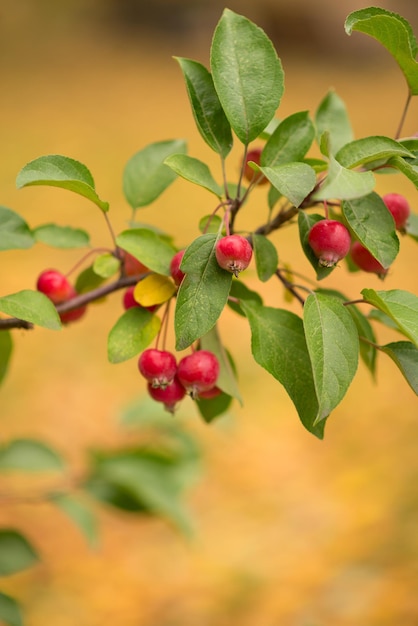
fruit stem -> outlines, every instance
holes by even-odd
[[[275,273],[278,278],[282,283],[285,288],[297,299],[302,306],[304,306],[305,302],[304,298],[295,290],[299,287],[305,289],[304,287],[296,285],[292,283],[287,279],[282,271],[278,267]]]
[[[114,254],[113,250],[109,248],[94,248],[85,254],[65,275],[66,279],[83,264],[85,263],[85,262],[91,255],[101,253],[105,253]]]
[[[398,128],[396,132],[395,137],[396,141],[400,137],[402,130],[406,117],[410,103],[412,98],[412,94],[410,90],[409,90],[405,105],[402,113]]]

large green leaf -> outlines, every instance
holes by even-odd
[[[31,247],[35,241],[29,227],[25,220],[15,212],[5,207],[0,206],[0,250],[19,249],[26,249]]]
[[[411,26],[408,21],[399,15],[382,8],[372,7],[352,12],[347,18],[345,24],[345,31],[349,36],[354,31],[362,32],[374,38],[382,44],[395,59],[404,75],[412,95],[418,95],[418,64],[416,60],[418,45]]]
[[[0,447],[0,471],[8,471],[12,470],[36,472],[41,471],[49,471],[62,470],[65,465],[61,456],[54,450],[42,442],[30,439],[16,439],[6,443]]]
[[[140,261],[148,268],[160,274],[166,275],[170,275],[170,263],[177,250],[162,236],[150,229],[144,228],[136,228],[124,231],[118,235],[116,239],[117,245],[131,254]]]
[[[17,603],[15,599],[1,592],[0,593],[0,623],[4,623],[7,626],[23,626],[22,616],[19,604]]]
[[[268,166],[278,165],[295,161],[300,161],[306,154],[312,143],[315,136],[315,129],[307,111],[303,111],[291,115],[281,122],[266,143],[261,156],[261,166]]]
[[[123,313],[111,330],[108,337],[108,358],[111,363],[119,363],[127,360],[137,355],[150,345],[152,341],[157,335],[161,325],[161,321],[159,317],[150,313],[147,309],[139,307],[132,307]]]
[[[314,170],[309,165],[299,162],[293,162],[280,165],[261,167],[260,169],[266,177],[279,192],[297,207],[298,207],[314,188],[316,183],[316,175]]]
[[[336,199],[342,200],[358,198],[366,195],[372,192],[375,186],[375,179],[372,171],[359,172],[344,168],[331,154],[330,159],[330,164],[328,174],[323,183],[312,196],[312,199],[316,201]]]
[[[400,341],[387,344],[379,348],[393,360],[416,395],[418,395],[418,349],[413,343],[406,341]]]
[[[307,345],[312,366],[315,388],[319,404],[316,422],[325,419],[340,402],[346,393],[356,372],[358,364],[359,346],[358,333],[354,322],[350,314],[346,309],[340,299],[321,293],[315,293],[308,296],[304,306],[304,325]]]
[[[13,344],[11,334],[8,330],[1,330],[0,333],[0,384],[3,380],[7,372],[9,366],[10,360],[13,350]]]
[[[251,238],[253,247],[258,278],[263,282],[269,280],[276,272],[278,265],[278,256],[276,248],[272,242],[268,238],[263,235],[253,234]]]
[[[207,165],[198,159],[182,154],[175,154],[165,159],[165,163],[178,175],[193,183],[198,185],[206,189],[214,194],[219,198],[222,196],[223,191],[213,177]]]
[[[18,174],[16,181],[17,188],[33,185],[45,185],[59,187],[72,191],[88,199],[97,205],[102,211],[106,212],[109,208],[109,204],[100,199],[95,190],[95,184],[92,175],[86,166],[78,161],[62,155],[48,155],[37,158],[25,165]]]
[[[330,153],[335,154],[343,146],[354,139],[351,125],[344,102],[332,89],[322,100],[315,114],[315,122],[317,130],[317,139],[320,140],[324,133],[328,133],[330,138]]]
[[[175,316],[176,349],[181,350],[186,348],[213,328],[221,313],[227,301],[232,281],[232,274],[220,268],[215,255],[215,246],[218,239],[218,235],[210,233],[199,237],[186,249],[182,263],[181,268],[186,274],[180,286],[177,297]]]
[[[347,168],[352,168],[372,164],[375,162],[384,162],[394,156],[415,158],[413,154],[400,143],[390,138],[383,136],[371,136],[355,140],[346,144],[339,150],[335,156],[336,160],[343,166]]]
[[[43,293],[32,290],[23,290],[6,296],[0,297],[0,311],[16,318],[53,330],[59,330],[62,328],[60,319],[55,307],[49,299]]]
[[[318,407],[311,365],[304,332],[302,319],[288,310],[265,307],[248,300],[241,302],[241,306],[245,313],[250,323],[252,337],[251,342],[254,359],[284,386],[295,406],[303,425],[311,432],[319,438],[323,438],[325,421],[317,422]]]
[[[223,109],[234,131],[242,143],[247,145],[259,135],[269,123],[277,110],[284,90],[284,77],[281,63],[272,43],[263,30],[244,17],[235,13],[229,9],[225,9],[214,33],[210,57],[211,67],[214,84]]]
[[[413,342],[418,347],[418,298],[415,294],[402,290],[396,289],[385,291],[376,291],[372,289],[363,289],[361,292],[365,300],[390,317],[396,325],[397,329]]]
[[[7,576],[28,568],[35,564],[39,559],[37,553],[27,539],[20,533],[13,529],[5,528],[7,529],[0,529],[0,576]]]
[[[364,197],[342,202],[342,212],[351,230],[359,241],[364,245],[381,264],[384,268],[388,268],[392,263],[396,257],[399,251],[399,241],[396,233],[394,221],[384,202],[378,194],[373,192]]]
[[[237,399],[242,405],[242,400],[234,371],[232,367],[230,359],[224,346],[220,338],[217,326],[216,324],[209,332],[200,339],[200,345],[201,349],[210,351],[217,357],[220,368],[219,374],[216,385],[218,387],[227,394]]]
[[[123,189],[125,197],[130,206],[135,209],[149,205],[160,196],[163,192],[176,178],[176,174],[168,166],[164,164],[165,159],[172,154],[179,153],[185,153],[187,149],[186,144],[184,140],[167,140],[150,144],[133,155],[126,164],[123,174]]]
[[[199,131],[204,140],[214,151],[218,153],[224,158],[229,154],[233,144],[233,140],[230,125],[223,110],[214,86],[212,77],[209,71],[199,62],[184,58],[178,57],[174,57],[179,63],[184,76],[187,90],[196,124]]]
[[[89,246],[90,240],[88,233],[84,230],[67,226],[60,226],[52,223],[50,224],[45,224],[33,229],[33,234],[37,242],[58,248],[77,248]]]
[[[416,160],[412,161],[398,156],[394,156],[388,161],[388,165],[389,165],[397,169],[401,172],[418,188],[418,165],[416,164]]]

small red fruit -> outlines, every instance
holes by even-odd
[[[244,170],[244,176],[247,181],[252,182],[257,178],[258,180],[258,184],[263,184],[268,183],[268,179],[264,176],[260,176],[260,173],[252,169],[248,164],[249,160],[260,166],[261,158],[262,148],[253,148],[247,152],[245,161]]]
[[[146,349],[140,356],[138,362],[138,367],[140,372],[153,388],[165,388],[172,383],[176,373],[177,367],[176,357],[171,353],[167,351],[155,349]]]
[[[405,231],[410,214],[410,208],[409,204],[407,200],[403,195],[396,193],[390,193],[383,196],[383,200],[388,209],[392,215],[394,219],[397,230],[401,231]]]
[[[179,250],[173,257],[170,264],[170,273],[176,285],[179,286],[181,283],[185,275],[180,269],[180,267],[185,251],[186,250]]]
[[[233,234],[235,235],[228,235],[218,240],[215,249],[215,253],[217,261],[220,267],[232,273],[237,277],[239,273],[247,268],[252,258],[252,247],[248,240],[240,235]]]
[[[64,302],[73,296],[73,287],[65,276],[61,272],[51,269],[50,270],[46,270],[39,275],[36,286],[37,286],[37,290],[41,292],[49,298],[54,304],[58,304]]]
[[[164,404],[166,410],[174,414],[178,402],[182,400],[186,394],[186,391],[176,376],[171,383],[165,387],[153,387],[151,383],[148,383],[147,389],[150,396],[155,400]]]
[[[179,380],[188,393],[194,398],[198,397],[201,392],[207,391],[215,386],[219,373],[219,363],[217,358],[212,352],[204,350],[199,350],[191,354],[182,358],[178,365],[177,372],[177,376]]]
[[[373,273],[377,274],[380,278],[384,278],[388,271],[388,269],[384,268],[376,258],[370,253],[368,249],[363,246],[360,242],[356,241],[352,244],[351,253],[351,258],[354,264],[360,269],[366,272]]]
[[[336,263],[347,255],[350,249],[351,239],[348,229],[340,222],[336,220],[324,219],[315,223],[311,228],[308,235],[308,242],[318,260],[320,265],[326,267],[333,267]]]
[[[144,266],[141,262],[128,252],[124,251],[122,256],[123,262],[123,267],[125,276],[134,276],[144,274],[150,271],[145,265]]]

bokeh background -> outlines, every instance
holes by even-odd
[[[344,401],[329,420],[324,441],[318,441],[303,429],[282,387],[251,361],[248,329],[243,321],[227,313],[220,329],[237,362],[245,403],[208,428],[189,405],[176,416],[199,441],[204,459],[203,475],[187,497],[197,533],[188,541],[163,520],[128,516],[98,507],[100,543],[96,550],[90,549],[77,529],[50,504],[1,503],[0,524],[13,526],[24,532],[43,554],[41,565],[1,581],[2,590],[17,597],[24,607],[27,626],[100,626],[105,623],[129,626],[301,626],[415,626],[418,622],[418,474],[416,398],[392,363],[380,358],[376,384],[362,365]],[[189,153],[208,162],[216,174],[219,165],[196,131],[179,69],[172,56],[187,56],[207,63],[211,36],[224,5],[217,0],[50,0],[2,0],[0,8],[0,70],[1,204],[20,212],[32,227],[50,221],[87,228],[95,245],[109,244],[105,222],[92,204],[68,192],[44,187],[15,190],[15,175],[27,161],[44,154],[60,153],[82,161],[92,170],[99,195],[111,203],[111,218],[116,231],[124,229],[130,214],[120,186],[125,162],[150,141],[181,137],[189,140]],[[113,447],[135,440],[140,433],[123,428],[119,419],[124,406],[145,393],[134,361],[112,366],[106,360],[106,335],[123,310],[118,295],[91,309],[85,320],[60,333],[16,331],[13,363],[0,395],[1,443],[13,437],[41,437],[60,451],[77,471],[90,447]],[[405,82],[386,51],[362,35],[345,36],[343,25],[346,14],[365,5],[356,1],[230,0],[228,6],[260,24],[273,39],[286,71],[286,91],[279,112],[281,118],[300,110],[314,111],[331,86],[346,102],[357,138],[369,134],[394,134],[406,96]],[[154,205],[141,211],[141,218],[174,233],[180,247],[197,235],[197,219],[214,208],[210,194],[179,180]],[[47,266],[67,270],[79,259],[78,251],[57,251],[39,244],[34,250],[2,253],[0,293],[33,287],[39,272]],[[416,243],[404,238],[401,253],[383,287],[417,290]],[[375,276],[359,277],[337,268],[327,283],[357,297],[361,287],[383,288]],[[275,234],[280,258],[309,275],[311,271],[300,252],[296,233]],[[379,191],[403,190],[417,213],[417,192],[411,184],[395,176],[379,179]],[[418,10],[413,2],[394,0],[377,4],[402,13],[418,31]],[[269,281],[262,289],[267,304],[285,305],[280,286]],[[413,102],[403,134],[417,132],[417,105]],[[251,204],[252,218],[264,210],[264,190],[259,189]],[[0,475],[1,495],[11,491],[10,479]],[[240,149],[237,145],[230,159],[232,173],[239,163]],[[388,330],[377,328],[381,343],[395,339]],[[34,487],[30,480],[17,486],[21,493]]]

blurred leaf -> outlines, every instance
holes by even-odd
[[[158,234],[152,230],[144,228],[126,230],[119,234],[116,239],[117,245],[131,254],[152,271],[169,276],[170,274],[170,263],[172,258],[177,251],[176,248],[169,243],[164,236]]]
[[[39,558],[36,552],[25,537],[21,534],[13,529],[0,529],[0,576],[7,576],[21,571],[30,567],[38,562]]]
[[[229,9],[225,9],[216,27],[212,42],[210,60],[214,85],[225,114],[240,141],[247,145],[261,133],[273,118],[278,107],[284,90],[284,80],[282,66],[272,43],[262,30],[246,18],[233,12]]]
[[[316,423],[329,416],[331,412],[340,402],[346,393],[356,372],[358,364],[359,344],[357,329],[351,316],[342,303],[340,299],[321,293],[309,294],[305,302],[304,309],[304,324],[307,346],[312,366],[314,382],[319,405]]]
[[[365,172],[359,172],[344,168],[337,160],[330,155],[330,164],[328,174],[323,183],[312,196],[312,199],[316,201],[336,199],[343,200],[348,200],[361,197],[371,193],[375,186],[375,179],[373,173],[369,171]]]
[[[233,140],[230,126],[221,105],[217,94],[215,90],[212,77],[210,73],[204,66],[197,62],[189,59],[178,57],[174,57],[178,62],[182,70],[194,116],[197,127],[203,139],[214,151],[218,153],[224,158],[229,154],[233,144]]]
[[[234,370],[233,370],[230,359],[224,346],[220,338],[217,326],[216,325],[200,339],[200,345],[201,349],[210,351],[217,357],[220,368],[219,374],[216,385],[218,387],[228,395],[236,398],[242,405],[242,398],[238,386]]]
[[[79,294],[88,292],[102,285],[105,280],[106,279],[100,276],[94,271],[93,266],[89,266],[80,273],[77,277],[75,284],[75,289]]]
[[[33,232],[36,241],[51,246],[58,248],[77,248],[89,246],[90,240],[88,233],[83,230],[70,227],[69,226],[65,227],[54,224],[49,224],[42,225],[34,229]]]
[[[186,274],[180,286],[177,296],[175,319],[176,349],[183,350],[208,332],[216,323],[227,301],[232,281],[232,274],[220,268],[215,255],[215,248],[218,238],[216,234],[209,233],[201,236],[194,240],[186,250],[182,261],[181,268]]]
[[[108,358],[110,362],[116,364],[127,360],[134,357],[148,347],[152,341],[158,334],[161,324],[160,318],[156,315],[154,315],[144,308],[138,307],[133,307],[124,312],[110,331],[108,338]]]
[[[317,130],[317,136],[318,142],[325,132],[329,134],[332,154],[337,153],[342,146],[352,141],[353,137],[352,129],[345,104],[339,96],[335,92],[331,90],[324,98],[321,102],[315,114],[315,122]]]
[[[362,32],[376,39],[386,48],[396,61],[404,75],[412,95],[418,95],[418,65],[416,58],[418,47],[417,42],[409,22],[399,15],[381,8],[371,7],[352,12],[346,19],[345,30],[349,36],[354,31]]]
[[[406,228],[406,233],[415,240],[418,241],[418,215],[416,214],[410,214]]]
[[[157,274],[150,274],[136,284],[134,291],[134,297],[136,301],[145,307],[161,304],[169,300],[173,296],[176,291],[176,287],[173,281],[169,278],[165,276]]]
[[[47,155],[38,158],[30,162],[23,167],[17,176],[16,183],[18,189],[26,186],[35,185],[45,185],[59,187],[72,191],[90,200],[98,206],[102,211],[106,212],[109,208],[109,204],[100,199],[95,190],[95,186],[93,178],[87,167],[81,163],[68,157],[59,155]]]
[[[210,423],[218,417],[224,415],[232,402],[232,397],[223,392],[221,394],[213,398],[207,399],[201,398],[197,398],[196,403],[197,408],[200,414],[203,418],[205,422]]]
[[[2,382],[6,375],[9,366],[10,360],[13,350],[13,346],[12,337],[10,331],[6,330],[2,330],[0,333],[0,383]]]
[[[381,264],[384,268],[388,268],[397,256],[399,249],[399,241],[396,234],[394,221],[384,202],[377,193],[372,193],[364,197],[342,202],[342,212],[351,230],[362,245],[366,247]]]
[[[189,181],[202,187],[213,193],[219,198],[223,195],[223,191],[213,177],[207,165],[198,159],[182,154],[173,154],[163,161],[167,165],[178,175]]]
[[[211,233],[218,233],[220,229],[222,221],[221,217],[217,215],[210,214],[205,216],[200,219],[199,224],[199,229],[202,234]]]
[[[105,253],[97,256],[94,261],[93,265],[93,269],[94,273],[103,278],[106,279],[114,275],[119,271],[120,267],[120,260],[110,253]]]
[[[335,156],[336,160],[343,166],[347,168],[352,168],[382,160],[383,162],[394,156],[414,157],[415,156],[400,143],[390,138],[383,136],[371,136],[355,140],[346,144],[339,150]]]
[[[273,243],[266,237],[262,235],[253,234],[251,238],[255,257],[256,267],[258,278],[263,282],[265,282],[271,278],[276,272],[278,265],[278,256],[277,251]]]
[[[150,144],[133,155],[126,164],[123,174],[123,189],[125,197],[130,206],[135,209],[149,205],[160,196],[171,183],[176,179],[176,175],[164,162],[169,155],[177,153],[185,153],[187,149],[185,141],[181,140],[167,140]]]
[[[298,207],[314,188],[316,184],[316,176],[314,171],[310,166],[305,163],[297,162],[268,167],[260,167],[260,169],[266,177],[279,192],[291,202]]]
[[[6,207],[0,206],[0,250],[21,249],[27,249],[33,246],[34,240],[31,230],[25,220],[19,215]]]
[[[19,604],[17,603],[15,599],[7,595],[0,592],[0,623],[3,623],[7,626],[23,626],[22,616]]]
[[[249,301],[242,301],[241,305],[247,316],[250,324],[252,337],[251,342],[254,359],[283,385],[294,404],[301,420],[306,429],[322,440],[324,435],[325,419],[317,423],[318,407],[311,364],[306,342],[302,321],[298,316],[287,310],[261,306]]]
[[[61,330],[61,322],[55,307],[46,295],[40,292],[33,290],[23,290],[19,292],[0,297],[0,311],[16,318],[53,330]]]
[[[65,465],[61,456],[54,450],[42,442],[30,439],[16,439],[7,443],[0,447],[0,471],[8,470],[31,471],[49,471],[62,470]]]
[[[376,291],[372,289],[363,289],[361,293],[366,301],[371,304],[390,317],[395,323],[398,329],[417,346],[418,344],[418,297],[410,292],[397,289],[385,291]]]
[[[66,495],[60,494],[53,497],[52,502],[68,516],[71,520],[79,529],[86,539],[91,548],[97,547],[98,539],[98,525],[97,520],[90,508],[89,508],[78,498],[71,495]]]
[[[261,166],[273,166],[302,160],[310,147],[315,136],[315,130],[312,121],[310,120],[308,111],[302,111],[289,116],[280,123],[268,140],[262,152],[261,161]]]
[[[310,214],[304,211],[299,211],[298,216],[299,237],[305,255],[316,272],[316,276],[317,280],[321,280],[327,277],[335,268],[335,266],[329,267],[322,266],[319,262],[319,260],[314,253],[308,241],[309,232],[313,225],[320,220],[324,219],[322,215],[316,214]]]
[[[385,353],[393,360],[416,395],[418,395],[418,349],[414,344],[406,341],[400,341],[387,344],[381,347],[381,351]]]

